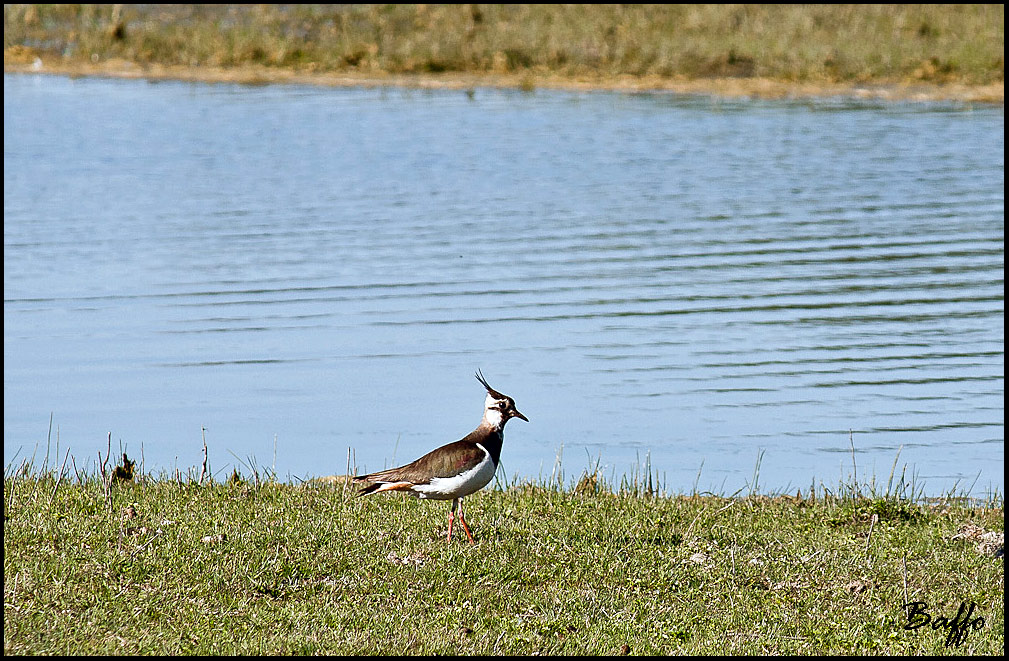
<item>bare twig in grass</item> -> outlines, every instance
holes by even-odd
[[[878,514],[874,513],[871,518],[869,530],[867,534],[865,551],[868,553],[872,534],[875,524],[879,518]]]
[[[849,429],[849,439],[851,450],[853,469],[853,474],[852,497],[854,500],[855,494],[858,488],[857,471],[855,456],[855,451],[853,441],[853,433],[851,429]]]
[[[888,480],[886,496],[889,498],[891,494],[891,490],[892,482],[895,471],[896,466],[898,462],[903,446],[903,444],[901,444],[898,449]]]
[[[24,446],[19,446],[14,455],[5,467],[4,472],[4,478],[6,479],[8,475],[8,472],[19,454]],[[13,478],[16,474],[16,472],[11,472],[10,475]]]
[[[563,442],[559,447],[556,454],[554,463],[551,474],[550,484],[556,483],[558,487],[563,487],[563,472],[561,468],[561,464],[563,452]]]
[[[66,465],[68,459],[70,454],[70,448],[67,448],[66,455],[63,464],[55,481],[54,487],[49,499],[48,506],[51,510],[52,503],[60,484]]]
[[[74,457],[71,457],[72,466],[76,476],[78,485],[82,485],[84,482],[81,474],[78,470],[76,466],[76,462]]]
[[[345,474],[349,478],[356,474],[356,470],[353,474],[351,471],[351,448],[352,447],[348,446],[347,455],[347,466]],[[343,482],[342,489],[345,494],[348,489],[352,480],[348,479]]]
[[[757,459],[754,470],[752,481],[750,485],[750,496],[755,495],[758,487],[759,472],[760,466],[764,452],[764,449],[759,450]]]
[[[199,484],[202,485],[208,469],[208,456],[206,440],[205,435],[206,430],[205,427],[201,427],[203,444],[203,462],[200,476],[199,480]]]
[[[103,461],[99,450],[98,454],[98,458],[100,462],[99,466],[101,473],[102,477],[107,481],[107,464],[111,454],[111,432],[109,432],[107,436],[108,440],[107,454]]]
[[[136,548],[129,556],[131,560],[140,552],[147,548],[154,541],[164,533],[163,529],[159,528],[151,538],[146,542],[142,545]]]
[[[903,582],[904,603],[907,604],[909,603],[908,595],[907,580],[907,568],[906,561],[907,555],[905,552],[902,558],[903,576],[902,574]]]
[[[16,608],[17,596],[19,583],[20,573],[22,572],[18,572],[15,576],[14,583],[10,605]]]
[[[737,501],[733,500],[726,505],[715,512],[716,515],[721,513],[732,507]]]
[[[692,491],[692,496],[696,497],[698,494],[697,488],[703,467],[704,463],[704,459],[702,459],[698,471],[697,475],[695,479]]]
[[[650,450],[646,454],[646,463],[645,467],[647,484],[646,489],[648,496],[655,496],[655,489],[652,477],[651,465]]]
[[[108,445],[106,457],[102,459],[100,451],[98,452],[99,466],[101,474],[104,493],[106,501],[110,511],[112,510],[111,487],[112,476],[107,470],[107,466],[111,453],[111,431],[108,434]]]
[[[975,486],[976,486],[977,482],[980,477],[981,473],[980,469],[975,479],[972,483],[970,487],[967,491],[965,495],[969,498],[971,493],[972,493]]]
[[[38,446],[39,448],[38,442],[36,442],[31,459],[22,464],[23,475],[26,476],[28,471],[24,470],[26,466],[34,466],[34,461],[37,454]]]
[[[493,649],[491,654],[496,657],[502,653],[499,651],[499,645],[501,640],[505,635],[506,632],[502,632],[495,641]]]
[[[44,469],[48,468],[48,461],[50,449],[50,445],[52,433],[53,413],[51,412],[49,424],[49,429],[47,435],[47,446],[46,453],[43,466]]]
[[[729,549],[733,576],[734,580],[737,576],[737,571],[734,551],[737,540],[733,539],[733,545]]]
[[[228,465],[227,464],[212,474],[209,480],[210,484],[214,484],[216,479],[227,469]]]
[[[12,478],[11,481],[11,490],[9,498],[4,498],[4,520],[6,521],[15,507],[15,496],[17,481]]]

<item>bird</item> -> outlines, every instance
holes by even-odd
[[[487,391],[482,420],[477,428],[460,440],[442,446],[403,466],[353,477],[353,481],[372,483],[359,490],[358,497],[389,491],[404,491],[420,499],[453,500],[448,517],[448,542],[451,542],[454,517],[458,508],[458,518],[471,544],[476,543],[463,514],[462,499],[486,486],[492,480],[500,460],[505,424],[512,418],[530,421],[516,407],[514,400],[494,389],[488,384],[481,371],[477,370],[475,376]]]

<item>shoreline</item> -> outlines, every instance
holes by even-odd
[[[458,73],[397,74],[362,72],[321,72],[252,65],[239,67],[177,66],[156,64],[142,65],[130,61],[113,59],[96,63],[69,63],[36,58],[31,61],[14,61],[5,54],[4,74],[35,74],[210,83],[229,83],[251,85],[293,84],[326,87],[395,87],[425,89],[470,90],[478,87],[529,91],[540,89],[571,91],[600,91],[634,93],[666,93],[736,99],[810,99],[843,98],[889,102],[943,102],[1004,104],[1004,83],[984,85],[944,84],[898,81],[878,81],[858,83],[832,83],[794,82],[763,78],[681,78],[622,76],[569,77],[528,72],[518,74]]]

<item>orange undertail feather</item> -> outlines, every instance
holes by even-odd
[[[414,486],[413,482],[402,482],[374,483],[360,490],[357,495],[362,496],[368,495],[374,493],[380,493],[385,491],[400,490],[408,490]]]

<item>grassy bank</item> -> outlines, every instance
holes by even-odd
[[[650,89],[764,95],[852,93],[1002,101],[1004,91],[1004,6],[866,5],[655,5],[255,5],[4,5],[5,70],[267,82],[422,84],[457,86],[492,85]]]
[[[518,485],[481,492],[467,499],[467,515],[478,542],[472,546],[461,536],[445,543],[447,504],[392,497],[355,498],[351,487],[338,480],[291,486],[258,479],[199,484],[197,475],[105,481],[100,476],[77,476],[69,464],[63,472],[22,468],[4,475],[4,646],[7,654],[246,654],[271,653],[412,654],[688,654],[745,653],[1002,654],[1004,569],[985,533],[1004,530],[1003,503],[967,504],[956,499],[926,504],[895,496],[846,494],[738,498],[656,495],[640,483],[613,489],[590,477],[563,490],[556,485]],[[908,602],[922,602],[930,617],[954,618],[962,602],[976,605],[966,629],[905,628]]]

